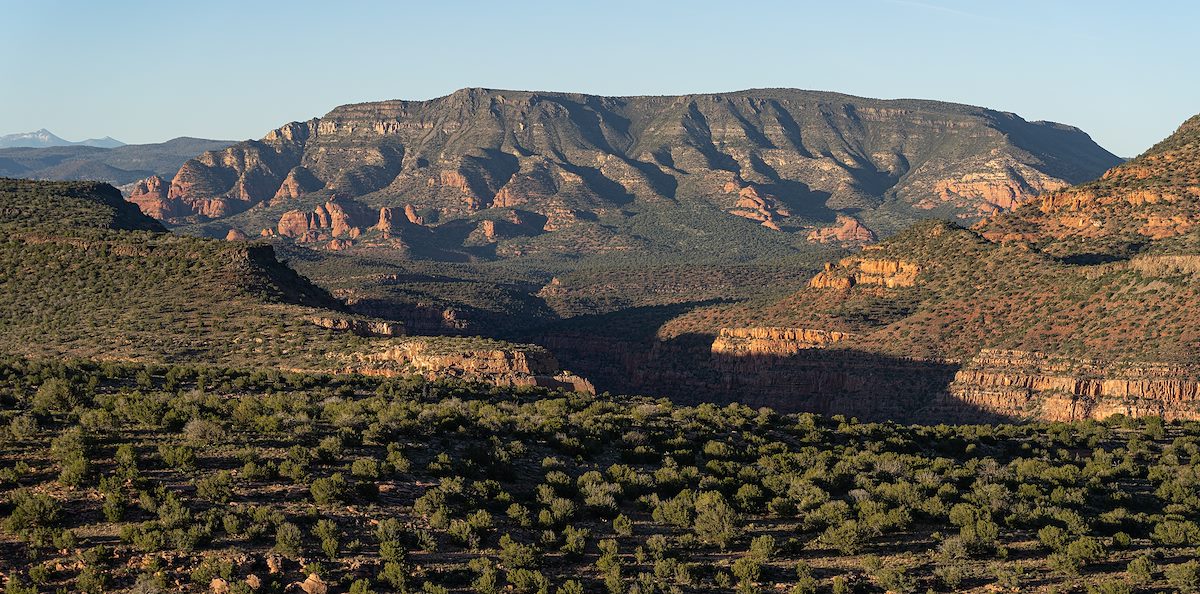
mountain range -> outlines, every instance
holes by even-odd
[[[211,140],[181,137],[161,143],[134,145],[117,145],[110,148],[77,144],[40,147],[0,148],[0,176],[63,181],[70,180],[90,180],[107,182],[117,185],[126,185],[151,175],[163,175],[176,170],[188,159],[203,151],[220,149],[230,145],[232,141]]]
[[[130,197],[150,215],[174,225],[191,225],[189,232],[220,237],[230,232],[286,237],[303,244],[362,249],[408,250],[417,257],[446,260],[561,258],[654,253],[755,257],[760,249],[792,253],[812,244],[857,245],[888,235],[921,218],[945,216],[968,222],[1012,207],[1040,193],[1091,179],[1120,161],[1076,128],[1047,122],[1028,122],[1013,114],[957,104],[911,100],[875,100],[830,93],[780,89],[663,97],[609,97],[564,93],[464,89],[430,101],[389,101],[341,106],[321,118],[287,124],[262,138],[196,156],[172,175],[141,181]]]
[[[38,148],[72,146],[87,146],[103,148],[117,148],[125,144],[108,136],[98,139],[91,139],[75,142],[64,140],[43,127],[35,132],[9,134],[0,136],[0,148],[12,148],[21,147]]]

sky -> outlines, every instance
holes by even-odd
[[[751,1],[585,0],[266,1],[0,0],[0,73],[0,134],[48,129],[69,140],[111,136],[128,143],[157,142],[180,136],[238,140],[258,137],[287,122],[317,117],[342,104],[385,99],[429,99],[466,87],[581,92],[608,95],[678,94],[778,87],[836,91],[868,97],[937,99],[1012,111],[1029,120],[1051,120],[1078,126],[1119,157],[1135,156],[1174,130],[1185,118],[1200,112],[1199,39],[1193,28],[1200,19],[1200,4],[1188,1],[924,0]]]

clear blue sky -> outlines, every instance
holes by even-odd
[[[0,69],[0,134],[47,128],[70,140],[110,135],[126,142],[155,142],[183,135],[213,138],[256,138],[285,122],[319,116],[339,104],[393,98],[426,99],[468,86],[584,92],[613,95],[726,91],[758,87],[797,87],[887,98],[912,97],[971,103],[1079,126],[1121,157],[1140,153],[1200,109],[1199,43],[1196,30],[1200,9],[1190,1],[1014,0],[987,2],[943,0],[736,1],[674,0],[540,1],[239,1],[1,0]]]

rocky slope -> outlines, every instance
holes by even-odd
[[[1113,258],[1125,256],[1149,242],[1187,235],[1200,227],[1200,115],[1188,120],[1172,135],[1137,158],[1109,170],[1100,179],[1061,191],[1049,193],[1009,214],[998,216],[981,224],[980,228],[987,238],[999,241],[1030,241],[1047,251],[1067,257],[1107,256]]]
[[[383,222],[400,220],[433,231],[413,240],[471,254],[510,257],[565,251],[576,254],[656,248],[678,251],[695,242],[672,226],[689,225],[687,204],[757,237],[783,234],[792,243],[862,244],[920,217],[949,214],[969,221],[1010,208],[1038,194],[1090,179],[1119,161],[1075,128],[1044,122],[1027,122],[1012,114],[954,104],[909,100],[882,101],[828,93],[772,89],[719,94],[664,97],[604,97],[575,94],[466,89],[431,101],[389,101],[341,106],[321,118],[288,124],[261,139],[205,153],[185,163],[172,179],[144,183],[131,196],[145,211],[173,224],[201,223],[197,231],[223,237],[231,226],[249,235],[278,232],[300,241],[327,242],[337,235],[337,246],[376,242],[387,247],[395,234]],[[310,220],[316,209],[331,202],[365,214],[337,233]]]

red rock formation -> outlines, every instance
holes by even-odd
[[[1033,198],[1069,186],[1066,182],[1027,168],[1024,176],[1020,175],[1010,166],[996,165],[987,170],[967,173],[958,178],[941,180],[935,183],[934,190],[937,196],[933,200],[917,203],[917,208],[932,208],[947,204],[974,204],[979,215],[988,215],[1010,210]]]
[[[244,241],[248,239],[247,235],[243,232],[235,228],[231,228],[227,233],[225,237],[225,241]]]
[[[148,178],[138,181],[131,191],[127,201],[137,204],[143,213],[155,219],[163,220],[174,216],[174,204],[168,202],[168,196],[169,184],[157,174]]]
[[[453,377],[504,385],[562,388],[594,394],[596,389],[586,379],[560,370],[557,360],[546,349],[533,345],[519,345],[507,343],[479,344],[475,341],[449,338],[431,339],[416,338],[403,341],[382,350],[352,356],[354,360],[345,371],[349,372],[390,376],[414,371],[430,379]]]
[[[725,183],[723,188],[726,193],[730,193],[736,190],[738,197],[729,213],[741,217],[760,222],[763,226],[776,230],[780,230],[779,221],[790,217],[790,212],[786,207],[782,206],[774,196],[760,194],[754,186],[741,187],[737,181]]]
[[[519,196],[509,186],[505,186],[500,189],[494,197],[492,202],[492,206],[499,208],[515,207],[527,201]]]
[[[326,316],[318,316],[311,319],[312,323],[321,327],[334,330],[348,331],[361,336],[371,336],[396,337],[405,335],[404,324],[380,320],[371,320]]]
[[[836,218],[835,226],[821,228],[811,231],[806,238],[810,241],[821,243],[859,244],[874,242],[877,236],[857,219],[853,217],[839,214]]]
[[[370,215],[363,205],[357,202],[336,200],[320,205],[312,212],[304,212],[296,210],[285,212],[281,217],[276,229],[280,236],[295,238],[299,241],[311,242],[343,237],[351,239],[357,238],[371,221]]]
[[[751,328],[722,328],[712,344],[711,352],[716,355],[745,356],[790,356],[807,349],[824,347],[835,344],[851,336],[849,333],[814,329],[798,328],[755,327]]]
[[[478,232],[483,235],[486,241],[491,242],[495,242],[497,238],[496,227],[495,221],[490,220],[486,220],[480,222],[477,228]]]
[[[404,213],[407,220],[411,223],[417,225],[424,225],[424,220],[417,212],[412,204],[406,204],[404,208]]]

